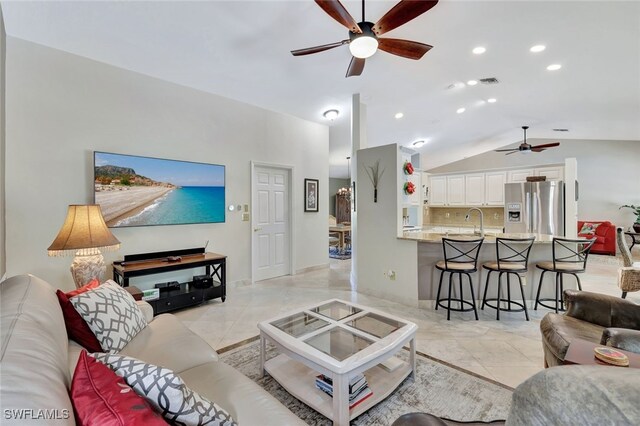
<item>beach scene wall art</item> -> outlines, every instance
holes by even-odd
[[[94,202],[100,205],[104,219],[109,227],[121,227],[210,223],[225,222],[225,166],[212,164],[127,155],[94,151]]]

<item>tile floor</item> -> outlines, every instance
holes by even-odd
[[[540,320],[548,310],[541,308],[536,311],[530,310],[531,321],[525,321],[522,313],[505,313],[499,322],[495,320],[495,310],[489,309],[480,312],[480,321],[474,321],[472,313],[452,313],[451,321],[446,321],[446,312],[411,307],[351,291],[349,280],[351,264],[350,260],[331,260],[329,268],[292,276],[287,276],[229,289],[226,302],[212,301],[198,307],[177,312],[177,316],[192,330],[207,340],[212,347],[219,349],[248,338],[258,335],[257,323],[299,307],[332,298],[339,298],[374,307],[414,322],[418,325],[417,339],[417,350],[507,385],[514,387],[544,367],[539,328]],[[587,272],[582,276],[583,290],[598,292],[619,296],[620,292],[616,285],[617,264],[616,259],[591,256]],[[630,293],[628,299],[640,304],[640,293]]]

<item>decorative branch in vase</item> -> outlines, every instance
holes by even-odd
[[[373,166],[365,166],[365,170],[374,188],[374,203],[377,203],[377,194],[378,184],[384,173],[384,169],[380,170],[380,160],[377,160]]]

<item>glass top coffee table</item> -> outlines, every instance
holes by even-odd
[[[406,377],[415,373],[415,337],[417,326],[413,323],[368,307],[336,299],[332,299],[259,323],[261,352],[260,361],[260,374],[268,373],[292,395],[333,421],[335,425],[349,425],[349,421],[360,415],[380,402],[399,386]],[[365,376],[373,395],[349,409],[349,384],[351,379],[362,372]],[[319,373],[331,379],[333,386],[333,398],[315,387],[315,381]],[[275,345],[280,354],[266,361],[266,340]],[[393,356],[408,343],[410,348],[408,362]]]

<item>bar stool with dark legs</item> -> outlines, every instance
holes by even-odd
[[[483,268],[488,271],[487,276],[481,309],[484,309],[485,305],[497,310],[496,319],[500,321],[500,311],[515,312],[520,312],[524,311],[526,319],[529,322],[529,317],[527,309],[523,286],[520,274],[528,272],[528,260],[531,249],[535,240],[535,236],[528,238],[496,238],[496,262],[490,262],[483,264]],[[512,301],[511,296],[510,274],[516,275],[520,286],[520,291],[522,298],[522,302]],[[487,293],[489,285],[489,279],[492,272],[499,272],[498,279],[497,298],[487,298]],[[506,273],[507,281],[507,299],[502,298],[502,275]],[[501,302],[507,303],[507,308],[500,308]],[[512,308],[512,304],[520,308]],[[489,302],[496,302],[495,306]]]
[[[537,310],[538,304],[549,309],[554,309],[557,314],[559,310],[564,312],[563,301],[564,286],[563,281],[563,275],[568,274],[572,275],[576,278],[578,290],[582,291],[581,283],[577,274],[585,272],[588,256],[591,249],[596,240],[595,238],[590,240],[582,239],[570,239],[554,237],[552,243],[552,261],[540,262],[536,264],[537,268],[542,270],[538,286],[534,310]],[[545,298],[540,298],[541,289],[544,275],[547,272],[555,272],[556,276],[555,291],[555,299]],[[542,302],[549,302],[554,301],[554,306],[548,305]]]
[[[485,238],[465,240],[458,240],[446,238],[442,238],[444,256],[444,260],[436,262],[436,268],[441,271],[435,309],[436,311],[439,306],[447,310],[447,320],[450,320],[450,312],[453,311],[461,312],[474,311],[475,319],[478,320],[473,284],[470,273],[477,272],[477,262],[480,249]],[[440,299],[443,276],[445,272],[449,272],[449,279],[448,294],[447,298]],[[463,274],[467,276],[469,282],[471,297],[471,302],[464,300],[462,278]],[[452,298],[453,284],[453,274],[458,274],[459,286],[460,291],[459,298]],[[452,300],[460,305],[458,308],[452,308],[451,305]],[[447,307],[442,303],[447,300]],[[464,308],[465,305],[472,306],[469,308]]]

